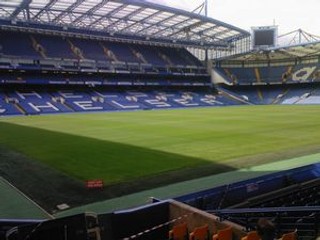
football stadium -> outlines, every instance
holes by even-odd
[[[0,210],[0,240],[127,240],[131,239],[176,240],[273,240],[314,240],[320,237],[320,38],[299,29],[296,33],[300,41],[281,45],[277,25],[254,27],[249,31],[208,16],[208,2],[204,1],[194,12],[143,0],[0,0]]]

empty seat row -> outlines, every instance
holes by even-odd
[[[195,228],[189,234],[188,229],[186,222],[173,227],[169,232],[169,239],[172,240],[188,240],[186,239],[193,240],[210,240],[208,239],[217,240],[232,240],[232,230],[231,226],[224,228],[226,229],[219,230],[214,235],[210,236],[209,228],[208,224],[203,225]]]
[[[89,39],[82,39],[36,34],[23,33],[19,32],[1,31],[0,48],[0,55],[11,56],[35,59],[53,58],[58,59],[76,59],[80,60],[87,59],[99,61],[124,62],[140,63],[145,64],[151,64],[161,66],[173,66],[177,65],[190,66],[202,66],[201,62],[189,52],[185,49],[180,49],[169,47],[159,47],[125,43],[106,41],[101,41]]]

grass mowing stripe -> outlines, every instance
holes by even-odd
[[[65,211],[56,214],[57,217],[63,217],[88,211],[99,213],[103,213],[140,206],[145,204],[147,199],[154,197],[160,199],[166,199],[184,195],[190,193],[204,190],[226,184],[229,184],[261,176],[268,174],[312,164],[319,163],[320,154],[314,154],[312,155],[280,161],[237,170],[196,179],[173,184],[167,186],[144,191],[108,200],[85,205]]]
[[[247,106],[245,107],[185,109],[181,110],[128,112],[97,114],[73,114],[1,119],[0,124],[1,135],[0,143],[25,154],[30,157],[64,171],[80,179],[101,177],[103,169],[109,172],[103,178],[111,183],[159,173],[185,167],[197,166],[214,162],[224,162],[233,159],[244,158],[243,164],[248,164],[244,159],[256,156],[264,159],[263,155],[273,156],[273,160],[277,160],[277,155],[284,157],[293,157],[291,151],[314,153],[319,151],[320,139],[317,134],[320,130],[320,106]],[[166,159],[166,153],[174,157]]]
[[[278,160],[320,152],[320,139],[318,135],[320,131],[320,106],[247,106],[245,107],[207,108],[154,111],[121,112],[113,113],[52,115],[5,118],[0,118],[0,148],[5,147],[26,157],[28,161],[40,164],[37,178],[49,182],[44,175],[56,176],[55,181],[59,182],[52,187],[53,191],[49,198],[56,200],[72,198],[60,190],[62,179],[59,183],[60,175],[64,176],[74,191],[80,193],[72,200],[74,204],[79,204],[87,193],[81,184],[83,180],[100,178],[105,180],[108,186],[108,192],[103,195],[99,193],[100,199],[113,197],[174,182],[255,165]],[[87,201],[88,203],[97,197],[93,195]],[[17,157],[15,167],[20,165]],[[32,175],[27,182],[32,184]],[[18,175],[12,171],[12,178]],[[73,180],[69,181],[67,176],[72,176]],[[28,166],[24,167],[23,171],[28,171]],[[55,197],[58,193],[62,194],[59,198]],[[5,164],[11,164],[9,159]],[[41,176],[41,169],[45,170]],[[15,179],[20,182],[24,179]],[[32,185],[29,190],[33,192]],[[47,195],[41,198],[46,199]]]
[[[163,172],[181,168],[206,164],[208,162],[199,158],[194,158],[171,153],[165,152],[124,144],[105,141],[97,139],[50,131],[42,129],[28,127],[15,125],[8,123],[1,123],[0,128],[3,137],[0,142],[8,147],[16,149],[28,157],[45,163],[48,165],[83,181],[90,179],[103,179],[107,185],[117,182],[122,182]],[[19,141],[16,139],[19,135]]]

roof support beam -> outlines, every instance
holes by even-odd
[[[110,17],[112,17],[112,15],[120,11],[129,5],[122,5],[120,6],[117,8],[116,8],[108,13],[102,16],[98,19],[91,23],[88,27],[91,27],[95,25],[104,19]]]
[[[187,19],[181,22],[174,26],[175,29],[179,30],[177,31],[181,30],[181,28],[179,29],[179,26],[184,24],[188,22],[189,20],[190,22],[190,18],[188,19]],[[166,31],[171,28],[172,30],[173,28],[174,27],[167,27],[163,29],[161,29],[153,34],[158,35],[160,35],[158,34]]]
[[[136,10],[124,17],[125,18],[119,19],[115,22],[108,26],[108,28],[112,29],[112,28],[120,22],[123,21],[130,20],[130,18],[137,14],[138,14],[144,10],[144,8],[140,8]],[[120,32],[122,32],[124,28],[119,31]],[[126,28],[129,26],[124,27]],[[130,25],[132,25],[131,23]]]
[[[197,35],[198,34],[202,36],[208,36],[209,38],[209,36],[205,34],[210,31],[215,29],[216,28],[221,27],[217,25],[214,26],[203,30],[202,30],[198,32],[191,32],[193,33],[189,36]]]
[[[131,24],[124,28],[120,30],[120,32],[124,32],[125,31],[129,28],[131,28],[135,26],[135,25],[147,23],[147,20],[151,19],[152,17],[156,17],[155,16],[160,14],[161,12],[162,11],[158,11],[144,18],[137,22]],[[144,8],[143,10],[145,10]]]
[[[226,33],[230,31],[231,30],[227,29],[226,30],[219,32],[218,32],[213,35],[202,34],[203,37],[209,40],[205,40],[205,41],[209,42],[207,41],[211,41],[209,39],[210,39],[214,42],[224,45],[225,44],[227,45],[227,43],[224,43],[223,38],[220,37],[219,39],[219,36]],[[196,35],[200,33],[195,33],[192,35]]]
[[[109,0],[102,0],[101,2],[94,6],[90,9],[84,14],[80,16],[73,21],[73,24],[76,24],[82,21],[85,17],[93,15],[94,12],[98,10],[106,4]]]
[[[288,51],[285,50],[287,49],[279,49],[279,53],[280,52],[284,55],[290,57],[288,58],[292,58],[299,57],[297,55],[293,54]]]
[[[149,25],[148,27],[144,28],[142,30],[135,32],[139,34],[139,33],[154,27],[158,27],[162,25],[161,24],[176,17],[176,15],[172,14],[174,15],[168,16],[170,17],[165,18],[158,22],[154,24]],[[155,35],[153,32],[152,35]]]
[[[9,15],[11,15],[11,12],[7,11],[5,8],[1,7],[0,6],[0,11],[4,11],[5,12]]]
[[[56,22],[54,23],[60,22],[61,19],[73,10],[80,5],[85,1],[87,0],[77,0],[76,2],[69,6],[66,10],[61,12],[58,16],[53,19],[52,22]]]
[[[17,17],[17,16],[20,12],[29,8],[29,4],[30,4],[32,0],[23,0],[19,6],[14,10],[10,16],[10,19],[13,19]],[[28,18],[27,20],[29,20]]]
[[[195,23],[194,23],[191,25],[181,28],[180,30],[169,35],[166,36],[169,37],[170,37],[178,34],[182,32],[185,32],[188,36],[188,34],[193,31],[191,30],[202,25],[202,22],[197,22]]]
[[[320,53],[320,49],[314,52],[310,53],[309,52],[306,56],[305,54],[305,57],[309,56],[318,55]]]
[[[40,18],[43,12],[47,12],[50,8],[50,7],[54,5],[58,0],[51,0],[51,1],[47,3],[47,5],[36,14],[32,19],[33,20],[37,19],[39,16]]]

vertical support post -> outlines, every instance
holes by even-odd
[[[207,72],[208,70],[209,64],[208,49],[206,46],[205,51],[205,64],[207,68]],[[205,0],[203,4],[204,4],[205,16],[208,17],[208,0]],[[210,71],[211,73],[211,70]]]
[[[205,3],[205,16],[208,17],[208,0],[205,0],[204,5]]]

